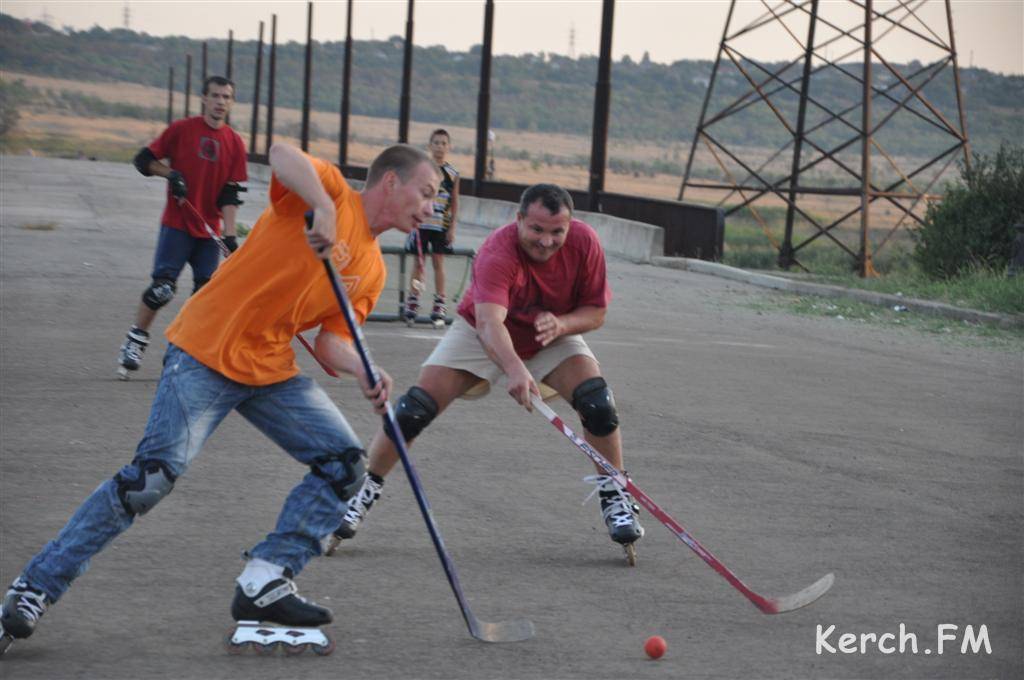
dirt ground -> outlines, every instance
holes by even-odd
[[[770,596],[794,592],[832,571],[835,587],[812,607],[776,617],[762,615],[647,513],[638,567],[629,568],[605,534],[595,499],[584,506],[586,459],[537,415],[527,414],[497,390],[484,400],[458,403],[422,436],[412,454],[473,611],[485,621],[529,617],[537,637],[519,644],[487,645],[469,638],[403,474],[396,472],[361,534],[334,557],[314,560],[297,580],[302,593],[334,609],[337,650],[331,657],[231,657],[222,646],[240,554],[271,528],[284,496],[305,472],[239,417],[230,415],[170,497],[96,558],[90,571],[45,615],[34,638],[15,644],[0,662],[5,680],[68,678],[155,679],[386,678],[532,679],[711,678],[1018,678],[1024,675],[1022,561],[1024,502],[1022,356],[998,348],[970,347],[906,329],[853,326],[840,320],[759,311],[748,304],[775,294],[713,277],[613,260],[608,265],[615,296],[606,326],[588,337],[616,393],[630,471],[636,483],[753,588]],[[93,488],[129,460],[146,421],[164,343],[154,342],[137,380],[118,382],[114,358],[148,274],[164,187],[124,165],[2,156],[0,184],[0,579],[7,584]],[[439,336],[431,330],[371,322],[366,334],[375,356],[404,391]],[[302,357],[366,441],[378,425],[352,382],[329,379]],[[884,653],[870,637],[901,631],[917,634],[917,651]],[[967,625],[986,631],[992,652],[960,653]],[[857,635],[854,653],[816,649],[817,630],[835,625],[826,642],[837,649],[843,632]],[[666,637],[669,653],[658,662],[645,659],[642,642],[653,633]],[[242,218],[257,215],[266,189],[254,185]],[[936,641],[941,624],[958,626],[940,657]],[[486,232],[466,227],[460,245],[476,246]],[[180,295],[157,321],[162,331],[186,296]],[[575,424],[566,403],[555,408]]]

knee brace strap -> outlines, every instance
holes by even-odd
[[[414,440],[438,414],[437,403],[429,393],[417,386],[412,386],[398,401],[395,410],[395,416],[406,442]]]
[[[311,467],[312,473],[327,482],[340,500],[345,503],[358,492],[362,485],[366,472],[366,453],[362,448],[350,447],[338,454],[332,454],[315,459]],[[334,472],[328,471],[332,468],[337,468],[331,463],[340,463],[340,471]]]
[[[154,312],[169,303],[173,299],[176,289],[176,284],[173,280],[161,278],[155,278],[143,293],[142,298],[143,303]]]
[[[586,380],[576,387],[572,396],[572,406],[580,415],[583,426],[587,431],[596,436],[607,436],[614,432],[618,426],[617,413],[612,393],[603,377],[594,377]]]
[[[128,480],[120,473],[114,477],[117,487],[117,491],[122,504],[128,514],[132,516],[144,514],[154,507],[161,499],[172,491],[176,477],[162,461],[147,461],[134,464],[138,471],[138,477],[133,480]]]

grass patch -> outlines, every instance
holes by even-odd
[[[826,238],[820,238],[800,250],[797,258],[811,273],[807,273],[795,267],[789,271],[778,268],[778,255],[761,226],[742,210],[727,222],[724,263],[739,268],[765,271],[772,274],[803,280],[933,301],[982,311],[1006,314],[1024,314],[1024,277],[1008,278],[1004,272],[977,266],[954,278],[942,280],[932,279],[924,274],[912,257],[913,243],[909,233],[898,234],[872,261],[880,277],[863,279],[853,271],[854,262],[850,255]],[[785,208],[758,208],[768,225],[768,231],[778,244],[783,241]],[[807,236],[794,236],[794,243]]]
[[[850,300],[821,298],[816,296],[795,296],[783,295],[764,296],[742,306],[760,311],[781,311],[809,317],[823,317],[854,326],[863,325],[900,329],[905,332],[914,332],[939,337],[961,345],[991,347],[1024,353],[1024,329],[1019,328],[1007,329],[910,311],[897,312],[892,309]]]
[[[937,301],[961,307],[1006,314],[1024,314],[1024,277],[1008,277],[1005,273],[983,268],[974,268],[955,278],[946,280],[930,279],[915,268],[872,279],[864,279],[854,275],[811,276],[809,280],[884,293],[900,294],[906,297]]]
[[[72,136],[48,134],[42,135],[13,134],[0,139],[0,153],[11,154],[21,154],[32,153],[38,155],[53,157],[123,162],[130,162],[138,150],[138,146],[128,142],[122,143],[87,140]]]

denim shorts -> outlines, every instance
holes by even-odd
[[[152,274],[152,279],[165,279],[176,282],[186,263],[191,266],[195,291],[211,278],[218,265],[220,256],[219,246],[213,238],[197,238],[183,230],[163,225],[160,229],[155,252]]]

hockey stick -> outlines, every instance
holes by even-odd
[[[227,258],[232,252],[221,237],[217,235],[215,231],[206,221],[194,206],[188,199],[182,199],[182,205],[187,206],[194,216],[197,217],[204,227],[208,235],[215,241],[219,248],[223,257]]]
[[[655,517],[698,555],[702,559],[765,614],[777,614],[792,611],[809,605],[826,593],[834,583],[834,575],[829,573],[810,586],[794,594],[777,598],[767,598],[753,591],[703,546],[683,527],[665,512],[624,474],[614,467],[595,449],[566,425],[559,416],[536,395],[531,395],[533,406],[620,486],[628,492]]]
[[[394,443],[439,557],[470,633],[476,639],[486,642],[518,642],[534,637],[534,628],[532,622],[525,619],[500,622],[487,622],[479,620],[473,613],[463,592],[453,563],[445,547],[417,473],[411,461],[405,440],[397,424],[392,406],[388,401],[384,418],[385,431]],[[376,384],[380,383],[380,375],[371,359],[360,327],[357,323],[348,298],[329,259],[324,259],[323,263],[336,299],[352,335],[354,344],[362,362],[365,373]],[[311,222],[312,214],[307,212],[307,225]]]
[[[321,360],[316,354],[313,348],[301,333],[297,333],[296,336],[300,342],[326,373],[332,377],[339,378],[339,374]]]

